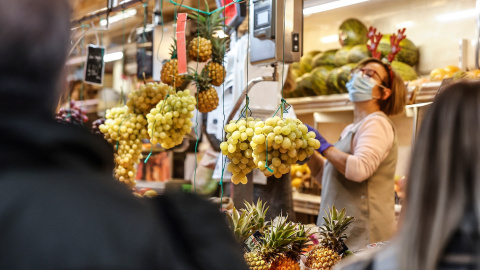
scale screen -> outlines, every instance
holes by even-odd
[[[259,29],[270,25],[270,11],[269,9],[266,9],[256,12],[255,17],[255,29]]]

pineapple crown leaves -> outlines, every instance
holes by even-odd
[[[263,232],[264,231],[264,227],[268,224],[268,221],[265,221],[265,217],[269,207],[266,206],[266,202],[264,203],[259,199],[258,198],[257,204],[249,204],[246,200],[244,203],[247,212],[252,213],[253,217],[252,221],[254,224],[253,229],[254,231],[259,230],[257,231]]]
[[[191,14],[189,16],[198,23],[198,28],[199,36],[209,39],[211,39],[213,32],[220,30],[224,27],[227,27],[221,22],[224,20],[220,15],[222,10],[219,10],[210,14],[209,9],[208,3],[209,2],[205,1],[206,5],[206,15],[199,12],[194,12]]]
[[[239,243],[244,243],[247,238],[251,235],[252,229],[252,225],[253,213],[249,213],[245,211],[241,212],[241,213],[234,207],[231,214],[229,212],[227,215],[227,220],[230,228],[233,232],[235,237]]]
[[[354,220],[354,217],[347,216],[345,208],[343,208],[339,213],[334,204],[328,212],[324,210],[327,216],[323,217],[325,224],[320,227],[320,234],[322,237],[321,243],[330,247],[336,251],[340,251],[342,248],[342,244],[345,239],[347,239],[347,236],[344,232],[348,227]]]
[[[171,59],[177,59],[177,43],[175,38],[171,38],[173,39],[173,42],[170,47],[170,51]]]
[[[193,68],[189,68],[190,72],[186,77],[187,80],[194,82],[199,92],[202,92],[208,90],[211,86],[212,88],[211,79],[208,75],[208,70],[207,68],[203,68],[200,74],[194,69]]]
[[[223,62],[226,50],[226,38],[213,38],[211,39],[212,47],[212,61],[216,63],[222,64]]]
[[[313,245],[313,240],[312,242],[311,237],[314,233],[312,232],[312,228],[305,229],[305,225],[297,224],[298,230],[295,236],[294,237],[295,240],[292,244],[292,252],[293,257],[298,257],[302,253],[308,248]]]
[[[297,235],[298,231],[296,224],[292,222],[288,222],[286,218],[281,217],[282,220],[275,223],[271,221],[271,225],[267,226],[262,244],[260,246],[260,251],[265,257],[270,258],[274,257],[282,253],[290,251],[292,244],[295,240],[295,236]]]

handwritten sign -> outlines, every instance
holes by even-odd
[[[104,57],[105,49],[106,48],[92,45],[88,45],[87,55],[85,68],[84,75],[84,81],[90,84],[103,85],[104,69]]]

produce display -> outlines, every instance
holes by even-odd
[[[229,158],[230,162],[227,166],[227,170],[233,173],[232,182],[235,184],[241,183],[246,185],[247,181],[246,174],[250,172],[255,168],[261,170],[266,177],[274,175],[277,179],[290,172],[291,165],[298,161],[302,161],[313,154],[315,149],[320,148],[320,143],[315,137],[315,132],[308,132],[307,128],[300,120],[290,118],[282,119],[276,116],[263,121],[254,119],[250,117],[237,120],[232,120],[224,127],[227,134],[226,141],[220,144],[222,154]]]
[[[244,246],[244,257],[250,269],[255,270],[264,269],[268,270],[293,269],[300,269],[300,263],[301,255],[305,256],[304,265],[313,270],[322,270],[331,269],[344,256],[352,253],[344,249],[343,242],[347,237],[344,232],[354,219],[346,215],[345,208],[339,212],[333,205],[326,219],[327,223],[319,229],[320,240],[318,245],[314,246],[315,237],[312,228],[307,229],[304,225],[287,221],[287,218],[280,216],[271,221],[266,221],[265,218],[268,208],[262,201],[258,200],[256,205],[245,202],[245,209],[238,210],[234,207],[231,212],[227,212],[227,218],[228,224],[239,244]]]
[[[100,125],[101,125],[105,123],[105,118],[100,118],[92,122],[91,133],[98,135],[102,135],[103,137],[103,133],[100,130]]]
[[[162,67],[161,74],[161,81],[166,84],[171,86],[175,86],[175,88],[179,88],[183,83],[185,79],[185,75],[179,75],[178,72],[177,48],[177,46],[176,39],[174,39],[172,44],[170,50],[171,59],[166,62],[165,63]]]
[[[330,208],[328,215],[325,219],[326,223],[320,227],[320,244],[312,249],[306,256],[307,258],[305,264],[308,267],[312,269],[317,269],[328,270],[332,269],[335,264],[339,262],[344,252],[345,252],[343,243],[347,236],[344,232],[354,220],[354,218],[346,215],[346,211],[344,208],[339,212],[333,205],[331,210]]]
[[[154,190],[150,188],[143,188],[139,190],[137,188],[133,187],[132,190],[133,194],[138,197],[151,198],[158,196],[158,193]]]
[[[311,172],[309,166],[306,164],[301,165],[295,164],[294,163],[291,167],[291,173],[292,179],[291,181],[292,187],[296,188],[305,187],[306,183],[310,180],[311,176]]]
[[[56,121],[60,122],[61,123],[70,123],[76,125],[83,125],[83,123],[87,122],[88,118],[84,109],[77,106],[76,102],[74,100],[70,100],[68,105],[70,105],[68,107],[64,107],[60,108],[55,117]]]
[[[195,83],[197,90],[196,96],[198,100],[197,107],[198,110],[203,113],[207,113],[212,111],[218,107],[219,101],[218,94],[215,88],[211,85],[211,80],[208,76],[208,70],[204,68],[200,74],[195,73],[192,78],[195,78]]]
[[[205,62],[212,57],[212,41],[213,35],[215,31],[222,30],[224,26],[222,23],[224,19],[221,16],[221,12],[220,10],[209,15],[197,12],[194,12],[188,16],[194,21],[197,22],[197,37],[190,41],[188,48],[188,54],[191,60],[199,62]],[[206,8],[206,12],[209,13],[209,8],[207,3]]]
[[[153,108],[159,103],[159,101],[163,100],[167,94],[169,90],[169,86],[163,83],[150,82],[144,85],[142,85],[136,90],[129,93],[128,98],[127,105],[130,113],[140,113],[146,116],[150,111]]]
[[[291,75],[295,80],[295,89],[285,93],[287,97],[296,97],[315,96],[348,93],[345,84],[349,81],[350,71],[361,61],[373,55],[367,47],[372,44],[367,35],[369,31],[365,25],[357,19],[352,18],[344,21],[339,28],[339,41],[342,48],[329,50],[323,52],[315,51],[309,52],[304,55],[298,63],[293,63],[290,68]],[[418,65],[419,57],[419,51],[412,41],[406,38],[400,41],[399,46],[401,49],[392,61],[392,68],[401,76],[404,81],[412,81],[419,78],[413,66]],[[384,35],[380,40],[377,48],[380,53],[380,58],[386,58],[391,51],[390,35]]]
[[[100,131],[104,134],[105,138],[115,148],[115,157],[114,155],[115,167],[114,172],[116,179],[130,187],[134,187],[136,184],[135,180],[136,170],[135,164],[138,164],[142,157],[141,148],[142,144],[141,140],[147,137],[146,126],[147,122],[143,114],[134,114],[129,112],[129,109],[126,105],[121,107],[115,107],[109,110],[107,110],[105,123],[99,126]]]
[[[247,181],[246,174],[250,173],[256,166],[252,159],[253,151],[250,143],[254,134],[255,123],[260,122],[259,118],[256,121],[253,117],[248,117],[237,120],[239,121],[232,120],[225,128],[227,141],[220,144],[220,148],[223,154],[231,161],[227,166],[227,170],[231,172],[233,176],[232,175],[231,181],[235,184],[241,183],[246,185]]]
[[[148,133],[151,143],[154,144],[160,143],[163,148],[169,149],[177,145],[181,144],[183,140],[183,136],[190,132],[193,124],[190,119],[193,117],[193,112],[196,102],[195,98],[190,95],[190,90],[179,91],[175,93],[170,89],[171,94],[164,100],[161,100],[150,112],[146,117],[148,122]]]

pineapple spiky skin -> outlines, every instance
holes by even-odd
[[[217,108],[218,104],[219,104],[219,100],[217,92],[214,87],[210,87],[208,90],[199,92],[198,95],[198,102],[197,106],[198,110],[202,113],[207,113],[212,111]]]
[[[224,82],[226,74],[225,67],[222,65],[218,63],[213,62],[209,62],[207,66],[208,71],[208,75],[211,80],[212,84],[216,86],[220,86]]]
[[[172,86],[173,86],[175,80],[175,86],[178,87],[183,84],[185,77],[184,75],[178,75],[178,60],[176,59],[171,59],[164,64],[161,71],[161,81],[166,84]]]
[[[244,254],[244,257],[246,262],[248,266],[251,270],[269,270],[271,266],[272,262],[267,260],[259,251],[252,251],[254,252],[249,252]]]
[[[297,260],[289,256],[283,254],[279,256],[271,263],[270,270],[300,270],[300,266]]]
[[[309,252],[305,265],[311,269],[328,270],[332,269],[334,265],[340,261],[341,256],[331,249],[327,247],[317,246]]]
[[[201,62],[205,62],[212,57],[212,46],[211,41],[206,38],[202,37],[199,36],[190,41],[188,48],[189,57],[193,60],[196,61]]]
[[[307,255],[306,266],[313,269],[328,270],[332,269],[334,265],[340,261],[341,257],[341,253],[344,247],[344,241],[347,237],[344,232],[355,218],[346,215],[346,211],[344,207],[340,212],[333,205],[324,219],[326,223],[320,227],[320,232],[321,240],[320,245],[311,250]]]

